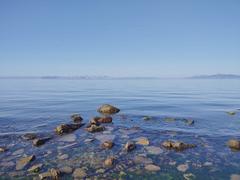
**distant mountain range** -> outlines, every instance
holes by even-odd
[[[240,75],[230,74],[216,74],[212,75],[201,75],[188,77],[182,78],[184,77],[178,77],[180,78],[174,77],[170,78],[164,77],[120,77],[102,76],[0,76],[0,79],[44,79],[63,80],[61,79],[70,80],[101,80],[116,79],[114,80],[123,79],[163,79],[240,79]]]
[[[216,74],[212,75],[205,75],[193,76],[189,78],[191,79],[240,79],[240,75],[230,74]]]

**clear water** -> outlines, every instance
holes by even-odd
[[[34,131],[42,132],[51,130],[60,123],[70,121],[69,117],[73,113],[81,113],[86,122],[92,117],[99,114],[95,110],[103,103],[109,103],[121,108],[121,113],[115,117],[114,125],[129,126],[135,125],[147,130],[175,130],[195,133],[200,135],[221,136],[227,135],[236,136],[240,135],[240,112],[233,116],[229,116],[225,111],[237,111],[240,107],[240,80],[200,80],[180,79],[148,80],[48,80],[25,79],[25,80],[0,79],[0,134],[10,134]],[[166,123],[163,119],[164,117],[187,118],[193,119],[196,123],[192,126],[187,126],[183,123],[178,122],[172,123]],[[149,123],[142,120],[143,115],[152,116],[154,120]],[[127,121],[121,120],[120,115],[125,115],[133,121]]]
[[[8,151],[0,154],[0,179],[8,179],[16,176],[23,179],[31,179],[39,175],[27,172],[28,167],[41,162],[44,166],[39,173],[45,172],[52,168],[60,168],[67,165],[75,169],[79,167],[86,167],[87,177],[92,178],[96,177],[104,179],[118,179],[122,176],[118,173],[123,170],[126,174],[123,179],[184,179],[185,173],[193,173],[193,179],[225,180],[239,173],[240,165],[240,151],[232,150],[225,144],[230,138],[240,138],[240,80],[192,80],[188,79],[142,80],[42,80],[31,79],[19,80],[0,79],[0,146],[7,147]],[[113,124],[105,124],[106,131],[97,133],[89,133],[82,127],[69,135],[76,137],[72,142],[61,142],[62,137],[55,134],[53,130],[58,124],[71,122],[70,115],[74,113],[80,113],[86,123],[93,117],[99,115],[96,108],[105,103],[113,104],[121,109],[120,113],[113,116]],[[145,146],[138,145],[134,151],[126,153],[123,148],[127,140],[133,140],[140,137],[147,137],[150,143],[149,147],[160,148],[160,154],[151,154]],[[178,140],[188,143],[195,143],[198,147],[180,152],[166,149],[161,146],[162,142],[169,139]],[[49,136],[53,138],[40,147],[34,147],[31,141],[22,140],[21,135],[28,132],[33,132],[41,136]],[[134,161],[139,154],[151,159],[152,163],[161,167],[159,172],[153,173],[146,170],[143,162],[139,164]],[[21,171],[16,171],[16,162],[25,155],[33,155],[37,158]],[[101,142],[98,138],[114,137],[115,146],[110,150],[101,149]],[[103,162],[110,154],[117,158],[113,167],[107,168],[103,166]],[[184,172],[180,172],[177,167],[182,164],[186,164],[190,167]],[[190,126],[185,124],[182,120],[184,118],[192,119],[196,122]],[[68,158],[64,160],[58,159],[61,154],[68,154]],[[71,174],[63,174],[63,179],[73,179]],[[165,121],[166,116],[177,120],[169,123]],[[153,117],[148,121],[142,120],[145,115]],[[93,143],[83,143],[89,138],[93,139]],[[229,115],[227,111],[235,111],[236,115]],[[95,173],[100,169],[104,168],[104,173]]]

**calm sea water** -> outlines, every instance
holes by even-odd
[[[73,113],[80,113],[84,118],[86,122],[92,117],[99,114],[95,110],[102,104],[107,103],[112,104],[120,108],[122,112],[114,118],[114,124],[121,126],[139,126],[146,130],[175,130],[194,133],[201,135],[218,136],[228,135],[235,136],[240,136],[240,110],[236,110],[240,108],[240,80],[193,80],[187,79],[139,80],[67,80],[25,79],[26,80],[0,79],[0,134],[10,134],[30,132],[39,132],[52,131],[54,127],[60,123],[70,122],[70,115]],[[194,126],[189,126],[179,121],[168,123],[162,119],[166,117],[183,118],[192,118],[195,122]],[[146,115],[154,117],[151,122],[146,122],[141,119]],[[225,111],[239,111],[235,116],[228,115]],[[132,121],[124,121],[123,116],[129,117]]]

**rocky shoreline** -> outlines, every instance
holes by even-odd
[[[237,160],[240,156],[240,141],[234,138],[224,137],[220,139],[215,139],[173,131],[149,132],[142,129],[136,126],[131,128],[117,127],[113,124],[115,114],[120,112],[119,108],[106,104],[97,109],[101,116],[93,117],[86,125],[83,117],[79,114],[75,114],[71,115],[71,122],[58,125],[51,134],[44,134],[28,133],[14,138],[6,144],[0,147],[0,179],[18,178],[29,179],[139,179],[139,177],[144,177],[150,179],[169,179],[179,177],[179,179],[196,179],[206,177],[206,172],[214,177],[222,174],[224,168],[231,168],[223,175],[229,178],[240,178],[237,170],[240,166]],[[181,119],[181,122],[189,126],[193,126],[195,122],[191,119]],[[176,118],[166,117],[165,122],[175,122]],[[147,122],[153,119],[149,116],[145,116],[141,119]],[[232,116],[237,113],[227,112]]]

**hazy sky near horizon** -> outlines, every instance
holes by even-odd
[[[234,0],[147,0],[71,0],[41,0],[37,1],[29,0],[22,1],[16,0],[0,0],[0,76],[7,76],[64,75],[68,76],[81,75],[139,76],[185,76],[203,74],[225,73],[240,74],[240,0]]]

